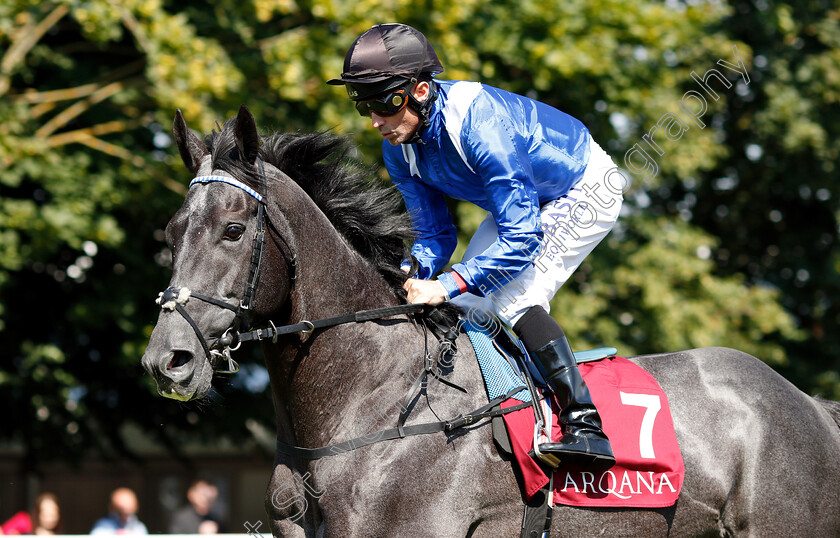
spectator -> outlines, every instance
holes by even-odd
[[[146,527],[137,517],[138,507],[138,501],[134,492],[128,488],[118,488],[112,492],[109,507],[109,515],[96,521],[90,533],[95,534],[133,534],[144,535],[149,534]]]
[[[174,514],[170,523],[169,532],[173,534],[215,534],[219,532],[219,523],[217,519],[212,513],[212,509],[218,496],[218,488],[207,480],[199,479],[192,482],[187,492],[187,497],[189,504],[181,508]]]
[[[57,497],[50,493],[42,493],[36,499],[30,512],[22,511],[17,513],[0,527],[0,534],[13,535],[27,534],[48,535],[60,533],[60,511]]]

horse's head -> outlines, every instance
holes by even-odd
[[[166,239],[173,254],[173,273],[169,286],[158,299],[161,311],[142,361],[145,369],[155,377],[161,395],[181,400],[202,398],[209,390],[214,372],[229,368],[229,347],[235,344],[232,335],[252,317],[278,308],[289,294],[293,261],[280,245],[284,239],[272,232],[265,205],[266,191],[264,165],[259,159],[259,138],[253,116],[243,105],[234,121],[228,121],[222,131],[212,137],[210,148],[188,128],[179,110],[175,116],[174,133],[181,156],[187,168],[196,175],[183,204],[166,227]]]

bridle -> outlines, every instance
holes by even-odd
[[[250,325],[251,311],[263,263],[266,240],[266,224],[270,227],[285,246],[289,254],[279,249],[288,267],[291,287],[294,288],[297,276],[297,259],[288,242],[273,225],[267,213],[264,196],[245,184],[231,177],[214,175],[196,176],[189,184],[189,189],[196,185],[216,182],[225,184],[241,189],[257,201],[256,230],[254,234],[250,266],[242,299],[236,304],[195,292],[183,287],[170,287],[159,294],[156,302],[164,310],[177,311],[193,329],[201,344],[207,359],[216,373],[234,373],[238,371],[239,366],[230,354],[241,346],[241,328],[247,329]],[[229,328],[211,345],[201,331],[184,306],[191,297],[234,312],[235,316]],[[265,174],[263,160],[256,158],[261,181],[265,186]],[[227,361],[227,368],[217,368],[219,362],[223,359]]]
[[[210,175],[196,177],[188,184],[191,189],[195,184],[222,183],[242,190],[258,201],[257,220],[248,275],[242,299],[235,304],[190,290],[185,287],[170,287],[160,293],[156,301],[162,310],[177,311],[193,329],[203,348],[205,356],[215,373],[230,374],[237,372],[240,367],[231,356],[231,352],[237,350],[242,342],[268,340],[276,344],[278,336],[295,333],[310,333],[315,330],[352,322],[359,323],[397,315],[421,313],[427,306],[420,304],[405,304],[361,311],[313,321],[303,320],[299,323],[277,327],[270,319],[268,328],[250,330],[251,310],[262,267],[266,241],[266,231],[267,225],[286,247],[287,253],[280,249],[289,269],[290,286],[293,290],[297,277],[297,259],[288,242],[273,224],[268,215],[264,196],[242,182],[227,176]],[[235,316],[231,324],[220,337],[210,344],[184,306],[192,298],[235,312]],[[263,160],[257,158],[257,164],[262,184],[266,185]],[[447,338],[451,345],[455,338],[454,334]],[[219,363],[226,360],[226,367],[219,368]]]

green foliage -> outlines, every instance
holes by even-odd
[[[801,339],[802,335],[779,303],[779,290],[764,286],[748,285],[743,275],[721,276],[714,275],[714,263],[708,258],[719,240],[679,220],[636,216],[624,222],[631,231],[621,239],[609,239],[598,254],[577,273],[575,281],[554,299],[552,310],[573,335],[578,333],[583,341],[593,345],[618,344],[623,353],[633,354],[654,351],[687,349],[696,347],[727,346],[750,353],[774,365],[786,365],[787,359],[783,346],[767,338],[775,333],[788,341]],[[656,342],[656,349],[650,349],[651,342]],[[588,322],[597,319],[594,327]]]
[[[162,241],[162,229],[183,198],[187,175],[168,134],[175,108],[181,108],[190,125],[205,134],[246,102],[264,130],[331,130],[352,135],[360,145],[360,159],[380,164],[379,137],[350,105],[342,88],[323,84],[341,71],[344,52],[361,32],[378,22],[402,21],[422,29],[435,46],[446,68],[442,78],[478,80],[540,99],[581,119],[620,165],[635,143],[647,149],[658,164],[658,175],[646,182],[637,176],[625,202],[627,216],[554,299],[552,311],[578,346],[616,344],[625,355],[708,345],[734,346],[768,361],[804,389],[840,399],[840,297],[839,188],[833,176],[840,149],[840,7],[815,0],[757,3],[497,0],[493,2],[288,0],[218,1],[13,0],[0,3],[0,318],[0,343],[10,359],[0,364],[0,403],[17,410],[0,435],[25,442],[29,463],[96,450],[113,455],[128,454],[120,428],[129,422],[175,450],[181,436],[243,436],[246,416],[271,424],[269,396],[221,386],[225,406],[188,412],[157,395],[138,363],[157,313],[152,300],[168,281],[168,252]],[[703,129],[688,120],[677,105],[686,91],[699,89],[691,76],[721,69],[732,87],[711,82],[721,98],[708,100]],[[682,117],[688,128],[674,141],[655,134],[660,154],[642,140],[667,112]],[[459,253],[484,213],[466,204],[451,204],[462,232]],[[733,45],[749,69],[749,85],[716,62],[733,60]]]

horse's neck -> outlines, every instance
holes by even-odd
[[[374,267],[349,246],[323,213],[298,186],[290,185],[287,193],[283,195],[282,207],[278,206],[280,212],[284,215],[293,234],[295,244],[293,248],[297,257],[297,280],[291,294],[291,315],[293,321],[330,317],[359,310],[397,304],[397,300],[392,290]]]
[[[403,315],[396,319],[344,325],[319,331],[315,334],[290,337],[270,354],[273,387],[278,406],[292,409],[297,429],[320,428],[330,431],[324,420],[335,426],[343,420],[341,415],[349,408],[360,406],[374,393],[381,394],[383,399],[395,403],[407,388],[405,380],[419,373],[424,349],[423,332]],[[293,238],[293,248],[297,257],[297,280],[291,294],[290,322],[328,318],[356,311],[399,304],[387,283],[376,270],[348,245],[324,215],[301,190],[292,188],[282,196],[282,207],[277,207],[277,214],[283,215]]]
[[[292,404],[296,429],[302,436],[301,440],[309,444],[326,444],[336,438],[346,438],[365,434],[380,428],[372,428],[368,431],[356,431],[358,422],[363,421],[368,426],[373,424],[392,423],[399,414],[399,406],[414,381],[423,369],[424,337],[422,331],[403,316],[383,323],[373,322],[345,325],[321,332],[314,338],[300,361],[289,386],[289,397]],[[436,351],[436,342],[430,337],[431,354]]]

